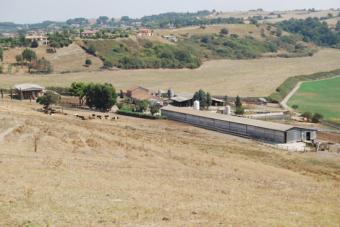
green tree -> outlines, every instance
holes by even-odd
[[[209,92],[206,94],[207,106],[208,107],[212,105],[212,98]]]
[[[92,45],[91,45],[87,48],[87,52],[92,55],[96,55],[96,48]]]
[[[45,110],[49,109],[50,105],[59,103],[60,99],[60,96],[53,92],[49,91],[44,94],[44,95],[37,98],[36,102],[42,105],[43,105]]]
[[[26,48],[22,53],[23,60],[25,60],[29,62],[33,62],[32,61],[37,59],[37,57],[36,53],[32,50]]]
[[[154,104],[150,106],[150,111],[152,115],[156,115],[154,114],[159,113],[161,106],[158,104]]]
[[[302,117],[307,119],[307,121],[310,121],[312,117],[312,113],[308,112],[303,112],[305,113],[301,114]]]
[[[203,110],[204,109],[207,107],[207,94],[201,89],[195,93],[193,99],[194,101],[198,101],[200,102],[200,106]]]
[[[236,109],[237,108],[243,107],[242,106],[241,98],[238,96],[237,95],[235,102]]]
[[[91,83],[87,85],[85,97],[86,97],[86,105],[87,105],[91,108],[95,108],[103,111],[107,111],[111,109],[114,104],[116,103],[117,95],[114,87],[110,84],[95,84]]]
[[[323,119],[323,115],[319,114],[320,113],[316,113],[312,116],[311,121],[314,123],[319,123],[321,119],[322,120]]]
[[[3,61],[3,56],[4,58],[3,54],[4,56],[4,52],[2,48],[0,46],[0,60]]]
[[[40,59],[32,64],[32,68],[36,70],[36,72],[41,73],[48,74],[53,72],[53,68],[51,63],[47,60],[45,58],[41,58],[43,59]]]
[[[16,56],[16,61],[18,65],[20,64],[21,66],[23,62],[23,58],[21,54],[17,55]]]
[[[220,30],[220,34],[223,35],[228,35],[229,34],[229,30],[227,28],[223,28]]]
[[[146,111],[150,105],[150,102],[147,100],[143,100],[136,103],[136,111],[138,112],[142,112],[142,113]]]
[[[235,102],[235,114],[239,115],[243,115],[245,111],[244,110],[244,109],[242,105],[241,98],[238,96],[237,95]]]
[[[74,82],[71,84],[70,91],[73,96],[75,96],[79,98],[79,103],[81,106],[84,102],[84,98],[86,94],[87,85],[85,83],[81,82]]]

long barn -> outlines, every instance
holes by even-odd
[[[182,108],[171,106],[169,105],[161,109],[161,114],[169,119],[186,123],[196,126],[235,135],[277,143],[311,142],[316,139],[316,130],[271,122],[263,121],[240,117],[220,114],[204,111],[195,110],[191,108]]]

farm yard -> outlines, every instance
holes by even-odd
[[[340,77],[336,77],[336,78],[324,80],[303,82],[299,89],[289,101],[288,103],[290,106],[297,105],[299,112],[304,112],[319,113],[323,115],[325,120],[327,120],[335,122],[340,123]]]
[[[203,64],[200,68],[192,70],[188,69],[158,69],[124,70],[100,71],[87,72],[69,73],[60,74],[56,73],[48,75],[32,75],[28,74],[22,75],[12,75],[4,74],[0,76],[0,87],[5,88],[9,88],[18,83],[35,83],[45,86],[68,86],[75,81],[111,82],[118,89],[127,89],[136,85],[141,85],[154,90],[172,88],[177,92],[195,92],[199,87],[216,95],[267,96],[273,92],[283,81],[289,77],[299,75],[332,70],[340,68],[340,51],[335,49],[322,49],[312,57],[290,58],[264,58],[252,60],[221,60],[209,61]]]
[[[116,121],[94,120],[83,121],[74,117],[74,111],[66,111],[67,115],[46,115],[36,111],[39,106],[34,103],[6,100],[0,102],[0,168],[0,226],[84,225],[125,226],[143,225],[148,226],[179,226],[188,225],[201,226],[254,225],[258,226],[269,225],[307,225],[334,226],[340,222],[339,157],[335,156],[331,159],[315,153],[302,154],[279,151],[249,140],[209,131],[165,120],[155,121],[124,117]]]

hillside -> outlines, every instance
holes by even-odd
[[[155,90],[172,88],[177,92],[194,92],[201,88],[215,95],[267,96],[273,92],[277,87],[289,77],[300,75],[309,74],[322,71],[328,71],[340,68],[340,51],[335,49],[322,49],[312,57],[292,58],[263,58],[252,60],[218,60],[206,62],[199,68],[194,70],[184,69],[155,69],[133,70],[118,70],[94,72],[84,72],[63,74],[37,75],[21,75],[13,76],[4,74],[0,76],[0,85],[4,88],[9,88],[15,84],[28,82],[40,84],[46,86],[70,86],[71,82],[78,81],[109,82],[119,89],[127,89],[139,85]]]
[[[51,62],[55,73],[79,72],[88,71],[94,71],[99,70],[102,66],[101,60],[93,56],[88,54],[81,48],[75,44],[71,44],[70,46],[62,48],[57,49],[56,53],[46,53],[46,47],[42,46],[37,48],[31,49],[37,53],[38,59],[43,57]],[[15,56],[21,54],[25,48],[10,48],[4,52],[4,72],[8,74],[8,64],[16,64]],[[26,67],[23,68],[19,66],[11,66],[11,74],[21,74],[27,71]],[[87,59],[91,59],[92,63],[91,67],[84,67],[85,61]]]
[[[339,223],[339,160],[326,158],[313,153],[307,154],[288,153],[274,150],[254,142],[193,127],[168,121],[150,121],[124,117],[117,121],[112,122],[103,120],[83,121],[75,119],[72,112],[66,111],[69,116],[50,116],[34,111],[37,104],[0,102],[0,154],[1,158],[0,187],[0,225],[7,226],[29,225],[34,226],[48,225],[53,226],[75,225],[162,226],[183,226],[189,223],[196,226],[237,225],[288,225],[309,225],[332,226]]]
[[[92,40],[85,40],[81,45],[91,53],[94,53],[105,61],[109,62],[116,67],[126,69],[155,68],[198,68],[203,61],[208,61],[218,59],[254,59],[269,55],[272,57],[300,57],[313,55],[316,50],[314,45],[305,43],[299,36],[295,36],[288,33],[284,33],[277,27],[269,25],[263,25],[259,26],[243,24],[235,24],[231,25],[215,25],[202,27],[191,27],[176,29],[160,29],[154,31],[154,35],[150,37],[138,38],[134,37],[109,40],[96,39]],[[179,41],[170,43],[165,37],[169,36],[174,37]]]

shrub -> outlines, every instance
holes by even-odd
[[[313,123],[319,123],[321,119],[322,120],[323,119],[323,115],[319,114],[320,113],[315,113],[312,117],[312,119],[311,119]]]
[[[223,35],[228,35],[229,33],[228,29],[227,28],[223,28],[222,30],[221,28],[220,34]]]
[[[103,68],[108,69],[112,68],[113,67],[113,63],[109,61],[105,60],[103,64]]]
[[[164,119],[164,117],[160,116],[155,116],[148,114],[146,114],[138,112],[133,112],[126,110],[119,110],[118,109],[117,114],[128,116],[141,118],[154,120],[159,119]]]
[[[312,117],[312,113],[308,112],[303,112],[305,113],[301,114],[302,117],[307,119],[307,121],[310,121]]]
[[[44,109],[48,109],[50,106],[50,105],[59,103],[60,99],[60,96],[54,92],[48,91],[42,96],[37,98],[36,102],[44,106]]]
[[[103,111],[107,111],[112,108],[112,107],[116,102],[117,96],[116,92],[114,88],[111,84],[97,84],[89,83],[84,89],[85,97],[86,101],[86,105],[87,105],[91,108],[95,108]]]
[[[236,115],[243,115],[245,111],[243,107],[236,107],[235,112]]]

